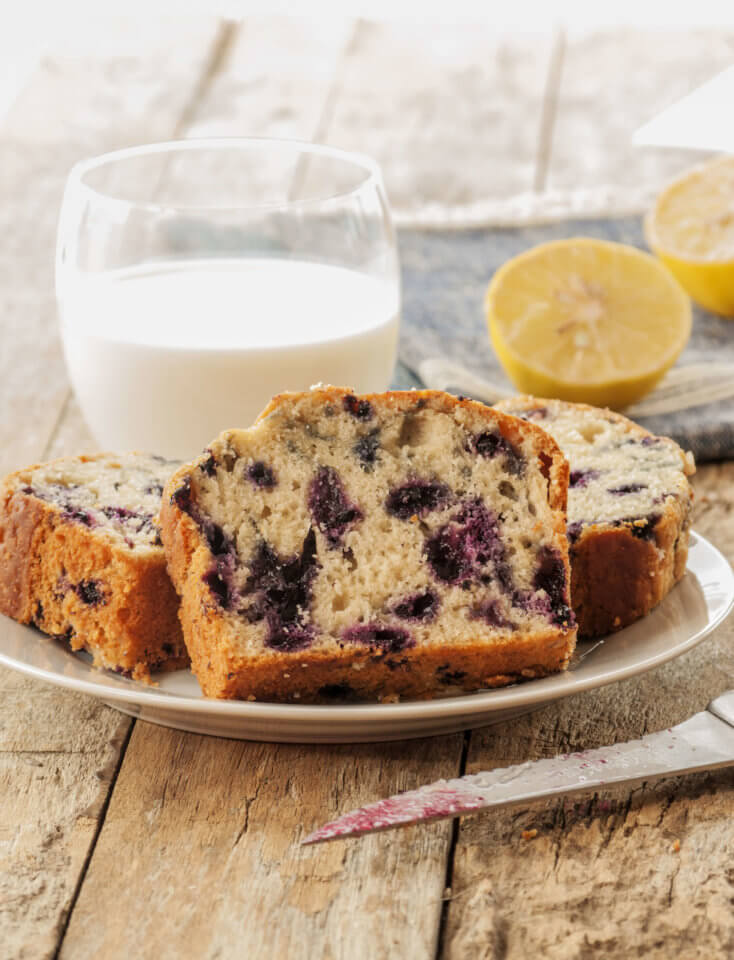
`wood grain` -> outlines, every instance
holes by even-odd
[[[734,32],[730,30],[648,30],[618,29],[593,32],[573,31],[567,34],[561,69],[556,114],[546,184],[551,189],[601,188],[609,185],[639,191],[659,188],[661,184],[707,155],[693,151],[633,146],[631,140],[634,131],[649,119],[732,63],[734,56]]]
[[[598,792],[591,797],[555,800],[463,820],[455,853],[445,958],[544,956],[550,958],[605,956],[611,960],[633,956],[726,958],[734,947],[731,914],[734,880],[729,853],[734,842],[731,808],[734,801],[734,771],[675,778],[630,790],[623,787]],[[472,733],[467,773],[631,739],[680,722],[734,684],[734,622],[729,620],[693,651],[641,677],[574,697],[511,723]],[[701,467],[697,477],[695,527],[734,561],[734,464]],[[537,831],[530,840],[522,834]]]
[[[335,87],[338,67],[346,53],[355,23],[347,18],[312,19],[301,17],[263,17],[249,16],[242,24],[234,37],[226,57],[205,96],[196,106],[182,134],[188,137],[222,136],[270,137],[307,140],[317,139],[323,116]]]
[[[73,405],[66,404],[68,389],[57,332],[53,285],[54,233],[63,184],[70,165],[81,157],[137,141],[169,137],[195,88],[220,30],[214,20],[150,26],[143,41],[117,23],[97,24],[98,52],[78,49],[46,59],[5,122],[0,139],[0,219],[5,239],[0,257],[0,314],[3,326],[3,346],[0,355],[0,467],[2,471],[48,456],[90,449],[90,438]],[[63,691],[0,669],[0,691],[4,704],[0,727],[0,952],[3,958],[37,958],[54,956],[79,882],[95,840],[131,721],[93,699]],[[63,411],[71,411],[59,434],[53,435]]]
[[[0,719],[0,941],[2,958],[37,958],[53,956],[72,896],[97,832],[99,819],[117,768],[117,760],[130,720],[86,697],[65,692],[4,669],[0,674],[3,709]]]
[[[336,812],[457,769],[460,735],[402,744],[318,747],[245,743],[198,737],[137,723],[97,846],[60,955],[78,960],[149,955],[164,958],[194,956],[198,958],[281,957],[304,960],[316,957],[350,960],[396,957],[432,958],[435,953],[451,824],[435,824],[414,837],[382,835],[360,842],[301,849],[297,843],[306,832]]]
[[[328,128],[328,142],[336,146],[368,153],[381,163],[392,207],[404,215],[429,204],[462,204],[533,189],[541,126],[544,92],[554,42],[551,32],[504,35],[495,32],[489,24],[412,22],[360,23],[342,72],[342,83]]]

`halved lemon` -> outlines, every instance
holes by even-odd
[[[638,400],[655,385],[676,360],[689,338],[691,327],[691,304],[668,270],[653,257],[631,246],[588,238],[576,238],[544,244],[531,249],[504,264],[493,277],[486,295],[487,317],[492,344],[508,376],[521,392],[620,409]]]
[[[734,157],[727,154],[692,170],[666,187],[660,195],[645,222],[646,238],[650,246],[695,301],[708,310],[728,316],[734,316]]]

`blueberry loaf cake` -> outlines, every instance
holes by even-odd
[[[74,650],[85,648],[94,658],[94,664],[148,681],[151,669],[174,668],[188,663],[178,618],[178,599],[166,572],[165,557],[154,516],[159,511],[162,489],[177,463],[140,454],[69,457],[21,470],[8,476],[0,486],[0,612],[21,622],[33,624],[46,633],[68,641]]]
[[[364,396],[330,387],[276,397],[251,429],[225,431],[197,461],[178,470],[166,485],[161,510],[161,528],[170,574],[181,597],[181,619],[193,669],[205,694],[212,697],[302,701],[344,697],[390,700],[398,696],[430,697],[453,690],[502,685],[564,669],[574,647],[576,630],[569,602],[569,574],[565,528],[567,465],[554,441],[540,429],[469,400],[459,400],[439,392],[401,392]]]
[[[618,413],[585,405],[520,396],[497,404],[498,409],[533,422],[545,429],[558,443],[569,462],[568,529],[572,574],[571,597],[581,635],[590,637],[603,635],[632,623],[652,610],[683,575],[686,566],[692,494],[688,478],[695,470],[692,456],[668,438],[655,436]]]

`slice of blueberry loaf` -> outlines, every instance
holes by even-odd
[[[156,520],[164,484],[178,463],[140,454],[67,457],[12,473],[0,484],[0,612],[23,623],[33,623],[45,633],[67,640],[73,650],[87,649],[96,664],[138,679],[149,679],[150,669],[170,669],[188,664],[178,617],[178,598],[167,575],[164,555]]]
[[[180,594],[184,637],[203,692],[212,697],[302,701],[335,697],[392,699],[396,696],[431,697],[455,688],[470,690],[540,676],[565,668],[575,644],[576,629],[570,608],[565,512],[567,465],[554,441],[535,426],[470,401],[435,392],[400,392],[363,396],[332,387],[276,397],[251,429],[225,431],[197,461],[178,470],[166,485],[161,510],[161,529],[171,577]]]
[[[691,453],[684,453],[673,440],[653,435],[618,413],[581,404],[519,396],[498,404],[496,408],[538,424],[556,440],[569,461],[568,528],[572,573],[571,597],[581,636],[600,636],[633,623],[658,605],[686,570],[692,492],[687,477],[696,471]]]

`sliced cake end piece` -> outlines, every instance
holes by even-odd
[[[178,619],[178,598],[169,579],[156,520],[164,484],[178,463],[140,453],[69,457],[23,469],[7,476],[0,486],[0,612],[23,623],[32,623],[47,634],[68,642],[72,650],[85,649],[93,656],[95,664],[137,679],[150,680],[150,669],[173,669],[189,663]]]
[[[591,637],[604,635],[633,623],[657,606],[686,571],[692,495],[688,477],[695,472],[693,458],[669,438],[655,436],[619,413],[582,404],[520,396],[499,403],[496,408],[535,423],[555,438],[569,462],[568,527],[572,573],[571,596],[581,635]]]
[[[225,431],[197,461],[178,470],[166,486],[161,511],[161,529],[171,577],[182,598],[181,617],[194,671],[207,697],[302,701],[356,698],[425,697],[510,683],[564,669],[574,648],[576,630],[570,605],[565,513],[567,465],[555,442],[539,429],[477,403],[438,392],[397,392],[359,397],[342,388],[316,388],[308,392],[277,396],[251,429]]]

